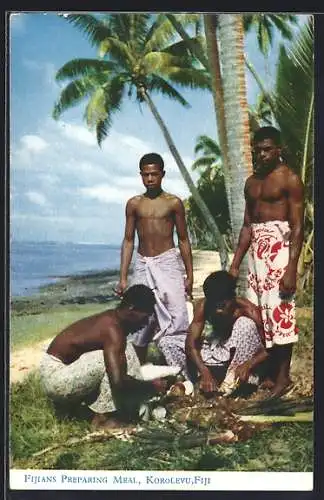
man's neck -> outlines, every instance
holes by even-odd
[[[147,190],[144,196],[151,199],[154,199],[160,196],[163,192],[162,188],[161,187],[153,190]]]
[[[277,168],[282,164],[280,163],[276,163],[269,165],[266,166],[264,165],[255,168],[254,174],[257,178],[262,179],[264,179],[265,178]]]

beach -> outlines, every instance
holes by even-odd
[[[42,332],[42,337],[48,329],[54,333],[38,341],[34,336],[31,344],[24,339],[18,343],[13,341],[14,334],[19,335],[15,332],[11,335],[9,369],[10,383],[20,382],[27,375],[38,367],[42,353],[56,333],[75,320],[107,308],[107,303],[109,308],[113,307],[117,298],[114,289],[118,281],[117,271],[103,271],[67,277],[53,284],[43,287],[40,293],[34,296],[18,298],[12,301],[12,322],[16,330],[19,330],[19,325],[28,322],[35,323]],[[196,300],[203,296],[202,285],[208,274],[221,268],[219,255],[216,251],[198,250],[193,250],[194,281],[193,292],[193,299]],[[41,320],[44,320],[44,329],[41,328]]]

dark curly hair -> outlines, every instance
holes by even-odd
[[[155,304],[156,303],[154,294],[150,288],[145,285],[141,284],[137,284],[130,287],[124,292],[120,307],[133,306],[136,310],[145,312],[149,313],[153,313]]]
[[[146,165],[153,164],[158,164],[162,172],[164,169],[164,161],[162,157],[159,154],[155,153],[150,153],[146,154],[140,159],[139,164],[140,170]]]
[[[229,272],[225,271],[217,271],[210,274],[205,280],[203,284],[203,289],[205,297],[209,301],[216,302],[214,303],[235,298],[236,294],[236,286],[237,280]]]

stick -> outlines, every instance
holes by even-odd
[[[61,447],[65,447],[82,443],[87,442],[94,442],[112,438],[123,440],[128,440],[129,435],[133,433],[134,429],[127,431],[119,429],[115,430],[107,431],[98,431],[90,433],[85,436],[81,438],[72,438],[68,440],[64,443],[60,443],[46,448],[37,452],[31,456],[36,457],[46,454],[48,452]]]

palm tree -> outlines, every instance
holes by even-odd
[[[227,241],[228,234],[230,230],[230,220],[224,180],[224,174],[221,161],[220,149],[217,143],[211,138],[205,135],[197,136],[195,150],[195,154],[201,153],[193,164],[191,169],[200,171],[200,176],[197,185],[198,190],[204,199],[217,223],[218,226],[223,235],[226,244],[229,251],[231,250],[231,246]],[[187,216],[188,224],[191,232],[200,246],[205,246],[210,247],[210,238],[208,228],[201,219],[194,199],[190,197],[186,200]]]
[[[197,137],[196,144],[194,150],[195,154],[202,153],[202,156],[196,159],[192,166],[192,170],[199,170],[201,174],[206,170],[211,171],[214,167],[219,167],[219,163],[221,159],[221,151],[217,143],[211,138],[205,135],[201,135]]]
[[[210,88],[210,79],[206,70],[196,67],[194,59],[189,54],[183,41],[171,44],[174,39],[174,31],[171,24],[163,15],[153,16],[143,13],[137,14],[111,14],[98,18],[89,14],[72,14],[67,16],[67,20],[86,34],[91,44],[99,49],[100,59],[76,59],[68,62],[58,71],[56,77],[58,81],[66,80],[70,81],[62,91],[54,109],[53,115],[56,120],[65,110],[87,99],[88,103],[85,110],[85,118],[89,127],[95,129],[99,146],[109,133],[114,113],[120,110],[122,101],[127,95],[130,99],[134,93],[138,103],[146,103],[158,124],[183,177],[215,239],[220,253],[222,267],[225,268],[227,263],[227,251],[221,234],[207,206],[201,197],[183,161],[165,124],[152,99],[152,94],[157,92],[172,99],[185,106],[190,106],[173,84],[195,88],[206,89]]]
[[[245,33],[256,31],[258,48],[267,60],[270,49],[273,45],[274,41],[274,33],[278,31],[284,40],[292,41],[294,35],[293,26],[298,24],[298,20],[297,16],[292,14],[262,13],[255,13],[251,14],[243,14],[243,23]],[[271,93],[267,90],[265,85],[249,60],[245,56],[245,63],[258,85],[264,99],[268,104],[273,113],[275,109],[275,103],[272,98]]]
[[[298,25],[298,19],[296,15],[290,14],[268,13],[254,13],[252,14],[243,14],[243,24],[245,33],[255,30],[257,34],[257,38],[258,46],[263,55],[267,56],[271,47],[273,46],[274,36],[274,31],[277,30],[281,35],[283,39],[291,41],[294,35],[292,25]]]
[[[222,69],[222,78],[224,97],[224,103],[229,162],[232,180],[232,193],[236,195],[232,197],[232,229],[235,240],[237,242],[242,224],[245,205],[243,193],[243,187],[248,176],[252,174],[252,161],[248,109],[246,94],[244,54],[244,42],[243,19],[242,15],[236,14],[219,14],[218,19],[218,33],[220,48],[220,61]],[[239,285],[241,291],[245,292],[247,267],[246,260],[241,265]]]
[[[288,51],[282,46],[280,52],[274,96],[277,106],[275,117],[281,130],[283,142],[287,147],[289,164],[299,173],[305,186],[305,237],[304,244],[299,261],[298,271],[299,277],[299,291],[305,290],[307,284],[311,284],[313,260],[314,216],[313,200],[314,130],[314,39],[313,19],[311,16],[308,21],[302,28],[294,43]]]

